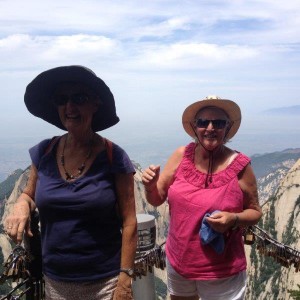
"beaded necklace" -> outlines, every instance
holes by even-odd
[[[64,142],[63,150],[62,152],[60,161],[65,173],[66,179],[67,181],[75,179],[79,177],[83,172],[86,166],[86,164],[87,160],[91,157],[92,151],[92,144],[93,138],[90,139],[89,150],[83,162],[80,167],[77,168],[78,170],[77,174],[72,174],[66,170],[65,165],[65,158],[64,154],[67,140],[67,136]]]

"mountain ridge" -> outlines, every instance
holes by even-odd
[[[295,106],[281,107],[273,108],[263,111],[263,113],[273,115],[288,115],[286,114],[299,115],[300,113],[300,105],[293,105]]]

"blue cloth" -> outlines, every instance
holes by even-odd
[[[203,245],[208,245],[208,244],[214,249],[216,253],[221,254],[224,250],[225,245],[224,238],[223,234],[215,231],[208,223],[206,219],[206,217],[208,217],[214,214],[215,213],[220,212],[217,210],[211,213],[206,213],[202,221],[201,227],[199,233],[200,238]]]
[[[35,201],[39,211],[41,229],[43,268],[44,274],[54,280],[63,281],[90,281],[105,278],[119,274],[122,239],[121,234],[121,222],[116,213],[116,194],[114,186],[114,173],[135,173],[134,168],[127,154],[117,145],[113,144],[113,160],[111,165],[105,150],[98,154],[89,170],[81,177],[72,182],[66,182],[60,175],[56,160],[57,141],[50,151],[46,150],[51,140],[45,140],[29,150],[32,161],[38,171],[38,177],[35,196]]]

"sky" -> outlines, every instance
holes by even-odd
[[[0,0],[0,87],[1,103],[0,136],[3,142],[8,138],[27,138],[28,143],[63,133],[58,129],[31,115],[26,109],[23,100],[26,85],[44,70],[63,65],[83,65],[93,70],[110,88],[114,95],[120,123],[102,133],[120,144],[133,154],[134,148],[138,159],[141,151],[151,152],[156,147],[158,152],[164,144],[170,148],[186,144],[190,140],[182,128],[181,121],[182,112],[188,105],[209,95],[215,95],[236,101],[241,108],[243,117],[240,130],[233,140],[231,146],[249,154],[275,151],[291,147],[300,147],[300,112],[300,0],[279,1],[275,0],[246,1],[242,0],[172,1],[101,1],[91,0],[31,1]]]

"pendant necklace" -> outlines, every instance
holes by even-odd
[[[65,165],[65,158],[64,154],[67,140],[67,138],[66,136],[64,143],[63,150],[62,152],[60,161],[62,166],[65,173],[66,179],[67,181],[75,179],[79,177],[83,172],[86,166],[86,164],[87,160],[91,157],[92,149],[92,142],[93,138],[90,139],[89,150],[83,162],[80,167],[77,168],[78,170],[76,174],[72,174],[66,170]]]

